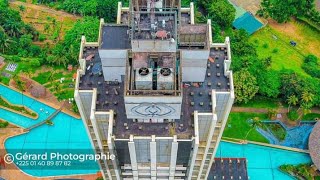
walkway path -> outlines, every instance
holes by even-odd
[[[63,109],[65,102],[59,109],[55,109],[57,110],[49,116],[46,120],[41,121],[41,122],[34,125],[26,129],[26,131],[29,131],[35,128],[47,123],[48,120],[52,121],[52,119]]]

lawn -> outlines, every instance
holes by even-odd
[[[72,71],[67,71],[63,68],[59,68],[55,67],[55,68],[50,67],[49,70],[44,70],[45,68],[42,69],[36,72],[32,79],[43,85],[53,93],[58,99],[59,100],[64,100],[70,98],[72,98],[74,93],[74,82],[72,81],[72,77],[76,70]],[[66,79],[61,83],[60,81],[61,77],[62,78]]]
[[[287,133],[286,132],[286,131],[280,124],[276,123],[266,123],[265,125],[272,133],[278,140],[283,141],[285,138]]]
[[[11,74],[11,78],[6,77],[2,76],[0,76],[0,82],[6,85],[9,85],[10,79],[22,72],[27,72],[34,73],[36,70],[36,68],[32,67],[29,62],[30,62],[31,59],[35,59],[33,58],[20,58],[20,60],[19,62],[15,62],[12,60],[15,56],[10,55],[6,55],[0,54],[2,56],[6,58],[5,63],[6,61],[6,65],[1,68],[0,71],[0,75],[2,72],[6,73]],[[7,72],[6,68],[9,63],[13,63],[18,65],[15,71],[14,72],[8,71]]]
[[[279,99],[271,98],[260,96],[255,96],[255,97],[248,102],[249,103],[243,104],[237,104],[234,106],[243,107],[260,108],[270,108],[275,109],[273,108],[278,108],[280,103],[281,103]]]
[[[308,25],[304,23],[293,20],[291,22],[284,24],[278,24],[271,21],[269,25],[262,29],[257,32],[250,37],[250,41],[255,44],[258,54],[260,58],[272,57],[272,68],[276,70],[280,70],[284,68],[293,70],[298,73],[303,75],[308,76],[301,67],[305,56],[311,53],[316,55],[316,56],[320,57],[320,52],[318,48],[320,45],[320,33],[312,28]],[[296,47],[291,46],[289,42],[292,40],[298,43]]]
[[[258,53],[259,58],[265,58],[269,56],[273,57],[272,58],[272,68],[276,70],[287,69],[291,69],[300,74],[308,76],[301,67],[303,60],[304,57],[299,53],[295,50],[295,47],[293,47],[286,42],[284,42],[279,39],[274,39],[273,34],[277,34],[277,32],[268,26],[267,26],[254,34],[250,39],[255,45]]]
[[[314,120],[316,118],[320,118],[320,114],[314,113],[311,113],[304,115],[302,119],[302,120],[309,121]]]
[[[269,143],[267,139],[265,138],[254,129],[250,130],[251,126],[249,125],[248,120],[252,119],[257,117],[258,118],[262,120],[267,119],[267,114],[257,113],[244,113],[240,112],[242,113],[230,113],[228,121],[225,129],[223,135],[223,137],[233,138],[240,139],[245,139],[246,136],[249,130],[250,131],[248,135],[246,139],[252,141],[267,143]]]

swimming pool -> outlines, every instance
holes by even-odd
[[[54,125],[50,126],[45,124],[32,130],[28,133],[9,138],[5,143],[5,147],[8,153],[15,154],[19,152],[22,153],[36,153],[43,154],[43,152],[51,153],[52,152],[58,152],[62,154],[68,153],[79,154],[93,154],[93,150],[84,126],[80,119],[76,119],[64,113],[60,113],[53,119]],[[38,177],[67,175],[84,174],[94,174],[99,171],[99,167],[97,163],[93,161],[86,161],[80,166],[73,166],[77,161],[71,162],[72,167],[63,166],[37,165],[33,165],[25,166],[19,162],[15,161],[16,165],[27,174]]]
[[[242,157],[247,158],[248,162],[247,164],[248,170],[248,174],[251,180],[292,180],[293,178],[285,174],[278,170],[278,166],[285,164],[292,164],[294,165],[302,163],[307,163],[311,162],[311,158],[310,158],[309,154],[296,152],[268,147],[258,145],[250,144],[243,145],[225,142],[221,142],[217,151],[216,157],[235,158],[240,158]]]
[[[11,89],[1,84],[0,85],[0,95],[10,102],[10,103],[20,105],[24,105],[29,108],[38,113],[39,117],[35,120],[22,115],[11,112],[0,108],[0,119],[2,119],[19,126],[25,128],[31,127],[31,126],[43,121],[51,115],[55,110],[55,109],[40,102],[21,93]],[[42,109],[42,111],[39,110]]]

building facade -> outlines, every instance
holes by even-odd
[[[130,0],[130,7],[124,7],[118,2],[117,24],[105,24],[102,18],[100,22],[99,38],[97,42],[88,42],[82,36],[79,58],[80,67],[77,73],[75,97],[80,113],[96,153],[108,153],[116,155],[115,159],[98,162],[104,179],[171,179],[207,179],[208,175],[234,100],[234,91],[232,75],[230,68],[231,60],[230,43],[227,37],[223,43],[212,43],[211,20],[204,24],[195,24],[193,4],[188,7],[181,7],[180,0]]]

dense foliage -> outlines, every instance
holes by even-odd
[[[116,18],[117,14],[117,7],[119,0],[40,0],[37,2],[54,6],[56,5],[56,8],[59,9],[66,11],[70,13],[77,14],[83,16],[96,16],[100,18],[104,18],[106,23],[107,22],[114,22]],[[127,1],[123,1],[124,4],[127,4]]]
[[[242,102],[246,103],[251,99],[255,96],[254,95],[258,92],[259,87],[257,86],[257,82],[255,77],[250,74],[250,72],[245,69],[243,69],[234,73],[234,83],[236,100],[238,103],[242,103]]]
[[[13,55],[17,55],[21,57],[38,57],[43,55],[39,46],[32,44],[32,40],[37,40],[39,35],[31,25],[26,24],[22,21],[18,11],[9,8],[8,1],[1,0],[0,3],[0,53],[3,53]]]
[[[261,8],[257,13],[262,16],[266,17],[270,17],[274,19],[278,22],[280,23],[287,22],[291,17],[296,16],[294,17],[301,16],[305,16],[312,20],[318,24],[320,24],[320,17],[319,13],[315,8],[314,4],[314,0],[271,0],[273,1],[267,0],[263,0],[261,3]]]
[[[231,26],[232,22],[234,21],[236,9],[235,11],[234,7],[227,1],[229,0],[202,0],[204,1],[199,1],[199,4],[203,7],[205,8],[207,14],[213,22],[217,23],[219,26],[223,27],[227,27]]]
[[[312,169],[310,164],[299,164],[297,165],[281,165],[279,168],[280,170],[292,175],[298,179],[303,179],[310,180],[314,179],[313,175],[312,174]]]
[[[318,58],[316,56],[312,55],[308,55],[305,59],[303,64],[302,67],[305,71],[305,72],[314,77],[320,78],[320,65],[318,61]]]
[[[99,26],[99,22],[98,18],[92,17],[86,17],[81,20],[79,20],[75,23],[74,27],[67,32],[65,36],[64,41],[60,42],[51,50],[51,54],[47,57],[47,62],[51,64],[55,64],[67,66],[65,65],[69,64],[77,64],[78,62],[78,57],[81,39],[82,35],[84,35],[85,36],[87,41],[90,42],[97,42],[98,38]]]

